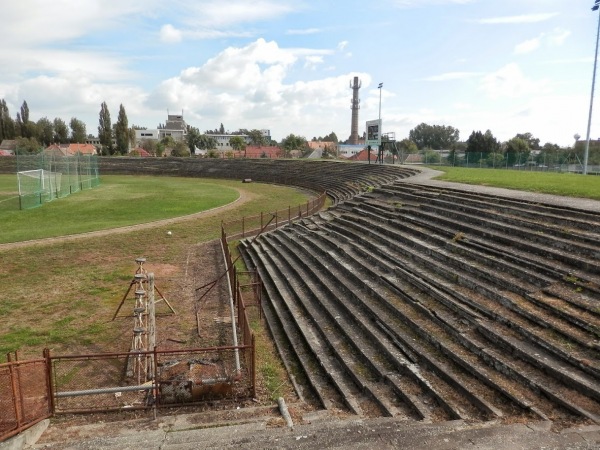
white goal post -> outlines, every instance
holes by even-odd
[[[61,188],[61,172],[54,172],[42,169],[36,169],[34,170],[17,171],[18,181],[19,196],[23,197],[33,195],[44,195],[46,201],[56,198]]]

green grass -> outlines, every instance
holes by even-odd
[[[135,258],[142,256],[147,258],[146,268],[156,273],[161,290],[177,310],[177,299],[170,296],[185,276],[182,271],[191,248],[197,244],[220,237],[220,220],[229,221],[271,210],[285,209],[289,205],[305,204],[310,195],[304,191],[294,188],[256,183],[243,184],[225,180],[190,180],[162,177],[143,179],[139,177],[123,177],[135,184],[141,181],[148,185],[156,184],[161,192],[171,192],[173,186],[183,186],[184,190],[204,189],[206,185],[218,186],[221,191],[233,191],[237,197],[237,186],[248,193],[248,201],[232,209],[228,209],[211,216],[201,216],[184,221],[137,231],[101,236],[89,236],[70,241],[0,250],[0,277],[3,281],[0,302],[0,362],[4,361],[6,353],[20,349],[22,359],[40,357],[43,348],[48,347],[55,354],[89,353],[111,351],[127,351],[131,338],[131,320],[110,321],[128,287],[136,267]],[[132,200],[127,203],[129,215],[138,217],[143,215],[144,203]],[[54,207],[64,200],[70,201],[87,192],[83,191],[27,212],[44,213],[47,206]],[[118,177],[103,177],[103,187],[119,190]],[[70,215],[64,215],[62,225],[73,220]],[[187,213],[202,209],[195,205]],[[167,237],[166,230],[172,230],[172,235]],[[167,269],[171,270],[170,275],[164,275]],[[177,311],[189,315],[190,311]],[[4,217],[7,213],[2,211],[0,217]],[[2,225],[0,235],[5,232]]]
[[[498,187],[565,196],[587,198],[600,200],[600,176],[585,176],[577,174],[567,173],[544,172],[490,169],[481,169],[437,166],[433,167],[446,173],[436,179],[447,181]]]
[[[234,201],[240,194],[229,186],[230,181],[169,177],[129,176],[102,176],[101,185],[93,189],[82,191],[29,210],[18,210],[18,202],[14,199],[16,179],[13,175],[1,175],[0,180],[0,221],[2,228],[0,243],[14,242],[94,231],[148,222],[185,215],[209,209]]]

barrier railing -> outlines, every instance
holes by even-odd
[[[19,361],[16,353],[13,361],[9,354],[7,363],[0,364],[0,442],[18,433],[51,416],[51,397],[49,393],[49,374],[45,359],[40,359]]]
[[[47,362],[52,372],[52,382],[50,388],[52,392],[54,413],[82,413],[135,410],[174,406],[192,405],[206,400],[236,398],[253,396],[255,392],[253,366],[254,349],[251,344],[238,346],[144,351],[77,355],[47,355]],[[132,358],[148,359],[152,361],[147,381],[139,381],[125,375]],[[242,369],[248,376],[244,377],[237,371],[234,355],[237,351],[244,354]]]
[[[269,231],[291,223],[295,220],[312,215],[323,208],[327,197],[325,191],[313,199],[303,204],[272,212],[262,212],[258,215],[242,217],[242,218],[226,222],[222,222],[222,228],[226,235],[228,240],[242,239],[247,237],[251,237],[262,231]]]

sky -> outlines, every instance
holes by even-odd
[[[364,132],[366,120],[378,119],[380,106],[384,132],[394,132],[397,140],[405,139],[417,124],[452,126],[460,131],[460,140],[467,140],[472,131],[490,131],[502,142],[527,131],[542,141],[570,147],[576,134],[586,137],[599,15],[591,11],[592,0],[172,0],[18,0],[2,4],[2,43],[0,47],[0,93],[14,118],[25,99],[30,109],[30,120],[76,117],[86,123],[88,133],[96,135],[101,102],[107,103],[114,124],[122,103],[130,124],[153,129],[165,122],[168,114],[183,114],[187,123],[203,131],[224,125],[226,130],[269,129],[273,138],[279,141],[292,133],[309,139],[335,132],[341,141],[350,137],[352,91],[348,85],[355,75],[361,79],[359,129]],[[600,138],[600,104],[592,119],[591,138]]]

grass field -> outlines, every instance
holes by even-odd
[[[180,271],[185,265],[189,246],[220,237],[220,220],[231,220],[265,211],[280,209],[307,202],[308,193],[294,188],[250,183],[242,186],[252,199],[238,207],[210,217],[202,217],[139,231],[96,237],[81,238],[75,241],[50,243],[11,249],[0,249],[0,277],[3,281],[0,297],[0,361],[5,360],[5,353],[21,349],[23,357],[39,357],[43,348],[48,347],[57,352],[91,352],[128,349],[119,347],[131,332],[129,324],[123,328],[116,322],[110,320],[128,286],[136,267],[134,259],[141,256],[148,258],[147,268],[156,272],[162,291],[168,293],[183,275]],[[242,187],[240,183],[222,180],[189,180],[161,177],[146,179],[147,184],[157,183],[160,192],[172,192],[172,186],[183,186],[183,190],[212,185],[227,193],[229,200],[238,196],[235,187]],[[42,214],[47,207],[62,206],[64,224],[81,216],[79,197],[89,192],[81,192],[25,213]],[[141,192],[137,198],[129,199],[125,216],[147,218]],[[122,177],[103,177],[103,189],[119,191],[124,186],[135,184],[138,177],[123,177],[123,184],[117,183]],[[196,202],[170,215],[197,211],[201,209]],[[43,218],[39,218],[38,226],[44,227]],[[172,230],[172,236],[167,236],[166,230]]]
[[[499,187],[565,196],[588,198],[600,200],[600,176],[585,176],[569,173],[544,172],[490,169],[481,169],[435,166],[434,169],[444,171],[445,174],[437,179],[447,181]]]
[[[19,210],[16,188],[16,177],[3,174],[0,178],[0,221],[2,228],[0,243],[4,243],[74,234],[142,223],[185,215],[213,208],[233,201],[240,195],[225,181],[188,178],[134,176],[103,176],[100,186],[73,194],[67,197],[55,200],[37,208],[26,210]]]

